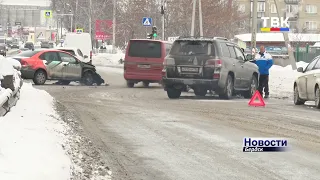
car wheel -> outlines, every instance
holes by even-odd
[[[222,92],[219,93],[219,97],[222,99],[231,99],[233,95],[234,89],[234,84],[233,79],[231,75],[228,75],[225,86],[222,91]]]
[[[248,91],[245,91],[244,96],[244,98],[248,98],[248,99],[252,98],[252,97],[257,90],[258,86],[258,81],[256,76],[252,76],[252,78],[249,89]]]
[[[127,82],[126,81],[127,87],[132,88],[134,87],[134,83],[130,81],[128,81]]]
[[[303,105],[305,102],[305,100],[303,100],[299,97],[299,93],[298,88],[296,85],[294,88],[294,104],[297,105]]]
[[[145,88],[149,87],[149,82],[144,81],[143,84],[143,85]]]
[[[181,90],[173,88],[167,88],[167,94],[170,99],[178,99],[179,98],[181,94]]]
[[[318,109],[320,109],[320,90],[319,86],[317,86],[315,92],[315,104]]]
[[[92,72],[88,71],[84,73],[82,79],[82,80],[85,85],[89,86],[93,85],[94,81],[93,75]]]
[[[33,82],[37,85],[41,85],[45,84],[45,83],[47,79],[47,75],[45,71],[43,70],[37,70],[34,75]]]
[[[195,95],[198,96],[206,96],[207,92],[207,89],[203,88],[195,88],[194,91]]]

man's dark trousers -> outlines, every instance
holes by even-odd
[[[269,75],[260,75],[259,81],[259,85],[258,90],[263,97],[263,89],[264,91],[266,96],[269,96],[269,88],[268,83],[269,79]]]

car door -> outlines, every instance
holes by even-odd
[[[312,72],[311,72],[316,63],[317,63],[318,59],[319,58],[315,58],[306,68],[302,75],[298,78],[297,84],[298,86],[298,91],[300,92],[300,96],[302,99],[306,99],[310,100],[309,99],[307,84],[308,78],[311,73],[312,75]]]
[[[244,88],[248,87],[252,76],[248,70],[247,69],[249,68],[245,68],[245,57],[243,53],[239,47],[235,46],[234,45],[234,49],[236,54],[237,64],[236,63],[237,69],[237,74],[239,75],[240,79],[240,87],[243,88]]]
[[[230,72],[228,71],[234,72],[235,79],[234,80],[234,84],[235,88],[238,88],[240,85],[240,78],[236,72],[236,62],[234,49],[232,44],[222,42],[220,43],[219,43],[221,48],[221,52],[225,63],[226,63],[227,68],[227,72]],[[227,78],[227,74],[224,73],[225,79]]]
[[[319,71],[316,71],[320,69],[320,57],[316,57],[314,61],[315,61],[315,64],[311,70],[307,74],[307,92],[308,100],[315,100],[315,87],[317,78],[319,78]]]
[[[81,78],[82,72],[82,68],[80,63],[78,59],[77,59],[71,55],[68,54],[64,52],[59,52],[58,54],[62,61],[64,67],[63,70],[63,79],[66,80],[80,80]]]
[[[241,77],[239,73],[238,75],[239,70],[239,66],[237,66],[236,51],[235,53],[234,45],[232,44],[227,44],[227,50],[228,50],[230,55],[229,59],[232,63],[233,68],[232,72],[234,72],[235,78],[234,86],[237,88],[240,88],[241,86]]]
[[[58,52],[45,52],[39,56],[39,59],[41,59],[46,68],[47,74],[48,79],[58,79],[62,78],[63,74],[63,68],[64,68],[60,58],[59,57],[57,53]]]

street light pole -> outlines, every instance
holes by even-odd
[[[252,27],[251,34],[252,32],[251,37],[251,47],[255,49],[256,47],[256,42],[257,26],[257,1],[254,0],[253,2],[252,21],[252,25],[251,29]]]
[[[195,13],[196,9],[196,4],[197,0],[193,0],[193,8],[192,17],[191,32],[191,36],[194,36],[195,32],[194,34],[195,26],[195,15],[196,11]]]
[[[165,8],[165,4],[164,0],[162,0],[161,7],[162,22],[162,39],[164,42],[165,38],[165,10],[164,6]]]
[[[113,35],[112,50],[114,54],[115,52],[115,48],[116,34],[116,0],[113,0],[113,24],[112,22],[113,28]]]
[[[91,11],[92,7],[92,0],[89,0],[89,32],[91,37],[92,33],[92,9]],[[91,40],[92,42],[92,39]]]
[[[200,32],[200,37],[203,37],[203,28],[202,13],[201,0],[199,0],[199,18]]]

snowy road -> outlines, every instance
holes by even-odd
[[[121,72],[116,68],[102,67],[98,70],[111,86],[92,87],[78,86],[58,86],[48,85],[37,87],[46,90],[65,106],[66,110],[60,114],[74,113],[84,132],[90,138],[105,160],[106,164],[111,168],[113,179],[167,179],[178,180],[189,179],[205,180],[212,179],[300,179],[320,179],[320,121],[319,117],[320,111],[311,106],[296,107],[289,100],[268,100],[265,108],[247,107],[247,100],[238,100],[224,101],[209,97],[205,99],[195,99],[192,94],[185,96],[178,100],[169,100],[163,90],[158,86],[154,86],[147,89],[137,87],[132,89],[126,88]],[[280,153],[242,153],[243,137],[284,137],[289,139],[291,151]]]

